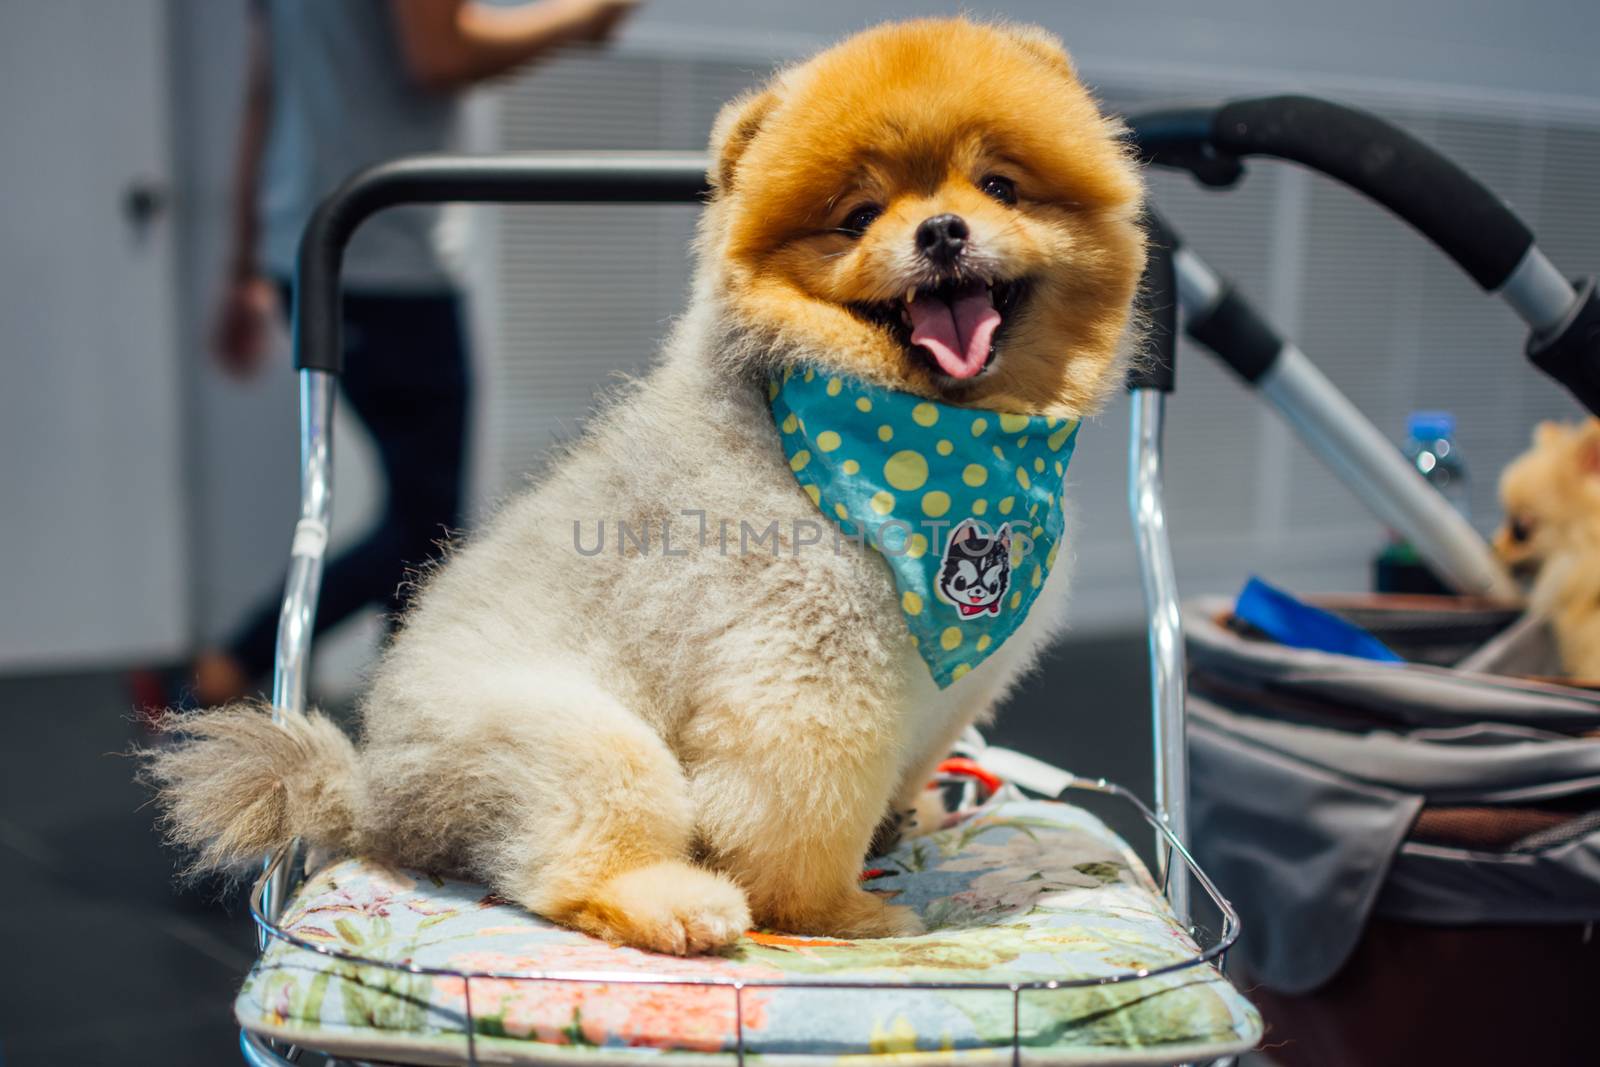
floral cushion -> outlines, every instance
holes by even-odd
[[[1248,1049],[1260,1038],[1260,1018],[1248,1002],[1209,966],[1107,986],[1022,992],[1014,1005],[1010,990],[775,988],[760,983],[849,981],[1028,982],[1106,975],[1190,958],[1196,946],[1171,915],[1140,862],[1099,820],[1070,804],[1029,800],[1007,789],[950,827],[903,843],[864,875],[866,887],[918,911],[929,931],[917,937],[846,941],[753,931],[724,956],[682,959],[615,947],[546,922],[476,886],[359,860],[340,861],[312,876],[286,907],[281,924],[300,938],[370,958],[475,971],[740,979],[746,987],[482,978],[470,982],[476,1056],[483,1063],[578,1061],[617,1065],[667,1055],[676,1063],[731,1064],[742,1014],[746,1054],[809,1064],[860,1054],[897,1053],[896,1061],[1009,1063],[1014,1027],[1020,1034],[1022,1060],[1038,1064],[1165,1063],[1214,1057]],[[260,1034],[348,1055],[425,1064],[466,1062],[464,981],[348,964],[275,940],[247,979],[235,1005],[241,1025]]]

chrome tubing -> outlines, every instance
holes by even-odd
[[[1486,596],[1514,602],[1521,598],[1517,586],[1480,535],[1297,346],[1286,340],[1254,383],[1318,458],[1382,521],[1405,537],[1449,586],[1460,593]],[[1185,248],[1175,258],[1180,306],[1191,322],[1210,313],[1227,289],[1226,283],[1200,258]]]
[[[305,712],[313,632],[331,520],[332,498],[332,425],[336,384],[333,374],[317,370],[300,370],[300,411],[299,415],[301,506],[292,541],[290,564],[281,608],[276,643],[272,693],[273,721],[281,723],[285,715]],[[287,895],[286,870],[280,868],[269,880],[264,904],[268,913],[276,918]],[[264,949],[267,942],[263,935],[257,947]]]
[[[1261,392],[1297,430],[1304,441],[1365,504],[1379,519],[1403,535],[1452,588],[1460,591],[1513,602],[1521,598],[1519,590],[1478,532],[1405,459],[1403,455],[1293,343],[1285,343],[1273,365],[1257,383]]]
[[[1536,336],[1558,327],[1581,296],[1568,280],[1535,244],[1530,246],[1515,268],[1496,292],[1530,328]]]
[[[1154,787],[1156,818],[1169,833],[1158,836],[1157,866],[1174,913],[1185,923],[1190,921],[1187,867],[1174,865],[1167,844],[1174,841],[1186,850],[1190,841],[1188,822],[1188,762],[1186,741],[1185,660],[1176,576],[1164,508],[1162,454],[1165,395],[1157,390],[1139,389],[1132,392],[1129,464],[1129,498],[1147,615],[1155,760]]]
[[[300,460],[301,506],[292,541],[290,567],[279,618],[272,696],[274,719],[280,722],[284,714],[305,711],[311,641],[331,520],[332,498],[332,425],[335,391],[335,376],[319,370],[302,370],[300,375]]]

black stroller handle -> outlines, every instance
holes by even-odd
[[[360,171],[323,200],[307,224],[298,249],[292,333],[297,368],[340,374],[343,368],[339,277],[346,245],[359,225],[378,211],[401,204],[461,202],[502,203],[696,203],[707,191],[705,155],[698,153],[654,152],[542,152],[534,154],[482,156],[440,154],[404,158]]]
[[[1365,111],[1311,97],[1286,95],[1238,100],[1218,107],[1155,112],[1128,119],[1136,141],[1152,163],[1190,170],[1206,185],[1231,185],[1243,172],[1238,160],[1254,155],[1296,162],[1351,186],[1408,222],[1453,259],[1487,292],[1502,286],[1534,243],[1534,234],[1492,191],[1431,147],[1397,127]]]
[[[1492,191],[1430,146],[1369,112],[1310,97],[1289,95],[1238,100],[1224,105],[1152,111],[1127,119],[1133,138],[1148,163],[1190,171],[1201,183],[1221,187],[1234,184],[1244,173],[1242,158],[1259,155],[1298,163],[1345,183],[1399,216],[1452,258],[1483,290],[1501,295],[1531,327],[1525,351],[1531,362],[1561,383],[1592,412],[1600,413],[1600,299],[1593,277],[1569,284],[1542,254],[1529,227]],[[1245,317],[1238,307],[1218,306],[1218,324]],[[1264,371],[1234,364],[1252,382]]]
[[[443,154],[408,157],[360,171],[324,200],[308,222],[298,250],[292,334],[297,369],[342,374],[343,354],[339,275],[346,246],[360,223],[383,209],[403,204],[456,202],[509,203],[695,203],[707,194],[706,157],[695,152],[545,153],[481,156]],[[1141,293],[1151,351],[1131,369],[1127,388],[1172,389],[1177,317],[1176,283],[1170,254],[1177,246],[1169,228],[1152,214],[1148,218],[1153,248]]]

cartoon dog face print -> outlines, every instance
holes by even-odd
[[[948,537],[936,583],[936,593],[940,600],[955,607],[963,619],[985,614],[998,615],[1009,584],[1011,569],[1011,532],[1009,522],[994,531],[970,518],[953,528]]]

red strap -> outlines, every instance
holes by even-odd
[[[990,794],[998,791],[1004,784],[1002,780],[970,758],[962,757],[949,757],[940,763],[937,769],[939,773],[971,777],[982,783]]]

